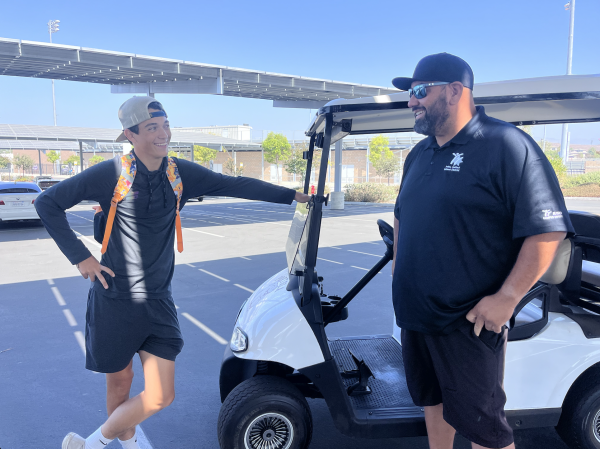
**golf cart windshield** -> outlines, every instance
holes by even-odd
[[[296,209],[286,244],[286,254],[289,274],[294,274],[298,271],[304,271],[306,262],[306,255],[308,240],[309,217],[311,209],[309,204],[301,203],[297,203]]]

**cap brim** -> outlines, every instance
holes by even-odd
[[[118,142],[126,141],[128,140],[123,131],[117,138],[115,141]]]
[[[413,83],[413,78],[401,77],[397,77],[392,80],[392,84],[398,89],[404,91],[408,91],[411,87],[412,81]]]

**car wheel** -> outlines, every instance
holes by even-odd
[[[572,449],[600,449],[600,386],[592,382],[580,385],[579,388],[565,402],[557,430],[564,442]]]
[[[241,383],[229,394],[222,405],[218,420],[218,436],[221,449],[304,449],[308,447],[312,436],[312,418],[307,402],[298,389],[289,382],[278,377],[265,375],[252,378]]]

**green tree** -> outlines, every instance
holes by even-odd
[[[383,155],[388,155],[389,149],[389,139],[383,135],[379,135],[370,140],[369,146],[369,160],[373,165]]]
[[[289,158],[291,154],[291,146],[285,136],[279,133],[269,132],[268,136],[263,142],[262,146],[264,151],[264,159],[268,162],[276,165],[277,181],[278,185],[280,183],[279,174],[279,162],[286,162]]]
[[[229,175],[232,176],[243,176],[244,166],[243,168],[243,163],[240,163],[238,168],[233,158],[229,157],[231,158],[228,158],[224,165],[224,168]]]
[[[552,144],[546,140],[547,141],[539,140],[541,141],[537,141],[537,143],[544,152],[547,152],[552,151]]]
[[[218,152],[217,150],[197,145],[194,145],[194,160],[205,166],[206,164],[215,159]]]
[[[592,147],[588,149],[587,153],[590,158],[596,158],[600,157],[600,155],[595,148],[596,147]]]
[[[46,157],[49,162],[53,164],[59,160],[60,158],[60,154],[57,152],[53,150],[46,152]]]
[[[178,154],[179,153],[172,150],[169,150],[168,153],[168,157],[179,157]]]
[[[562,185],[565,182],[567,173],[567,168],[562,159],[559,155],[557,151],[550,151],[545,153],[555,172],[560,184]]]
[[[18,155],[13,158],[13,165],[18,168],[22,168],[24,176],[24,170],[32,168],[33,164],[33,159],[26,155]]]
[[[378,176],[384,177],[388,179],[388,186],[392,177],[401,170],[401,165],[400,161],[389,148],[389,142],[388,138],[382,135],[379,135],[372,139],[369,145],[369,160],[372,164]]]
[[[92,166],[104,161],[105,161],[105,158],[99,155],[94,155],[89,161],[89,166]]]
[[[309,146],[308,142],[301,142],[293,145],[289,159],[283,164],[287,172],[291,174],[295,174],[299,179],[303,183],[307,168],[307,160],[303,158],[303,153],[309,151]],[[315,148],[313,151],[313,155],[311,167],[311,171],[317,175],[319,171],[322,154],[322,150]]]
[[[6,168],[11,161],[7,157],[1,156],[0,157],[0,168]]]
[[[74,154],[68,157],[64,162],[69,165],[79,165],[80,159],[81,158],[77,155]]]

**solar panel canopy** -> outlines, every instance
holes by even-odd
[[[275,107],[319,108],[330,101],[340,98],[348,99],[389,94],[399,91],[390,88],[281,74],[126,53],[64,45],[4,38],[0,38],[0,75],[75,81],[110,85],[112,93],[135,94],[176,93],[199,94],[211,94],[272,100]]]

